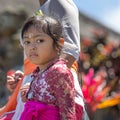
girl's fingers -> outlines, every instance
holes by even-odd
[[[27,88],[25,87],[20,89],[21,96],[22,96],[26,95],[29,89],[27,86]]]
[[[26,95],[25,91],[21,91],[21,96],[25,96]]]
[[[23,103],[24,101],[25,103],[27,92],[28,94],[30,83],[26,83],[23,87],[20,88],[20,92]]]

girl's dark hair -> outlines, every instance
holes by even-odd
[[[49,35],[53,40],[55,43],[62,37],[62,27],[59,21],[51,17],[44,15],[41,16],[35,16],[31,17],[28,19],[27,20],[24,24],[21,32],[21,38],[23,39],[24,34],[30,27],[34,27],[36,30],[41,31],[42,28],[42,31]]]

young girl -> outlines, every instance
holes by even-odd
[[[62,27],[60,23],[55,19],[51,18],[47,16],[35,16],[30,18],[29,18],[24,25],[22,31],[21,35],[23,40],[24,48],[27,57],[30,61],[38,66],[31,76],[33,78],[28,91],[27,90],[26,87],[21,88],[21,94],[22,100],[27,103],[25,103],[24,110],[21,115],[20,120],[76,120],[75,103],[75,95],[74,82],[73,77],[71,72],[68,68],[64,59],[60,58],[60,55],[63,43],[62,32]],[[27,91],[27,95],[26,94]]]

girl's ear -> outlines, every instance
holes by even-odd
[[[58,52],[59,55],[63,47],[64,43],[64,39],[62,38],[60,38],[57,42],[57,46],[56,44],[55,48]]]
[[[60,38],[58,42],[58,45],[59,43],[61,47],[62,46],[64,45],[64,38]]]

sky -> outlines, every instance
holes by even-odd
[[[77,6],[81,12],[86,14],[87,15],[100,22],[104,25],[108,26],[109,27],[115,31],[119,33],[120,33],[120,0],[74,0]]]

